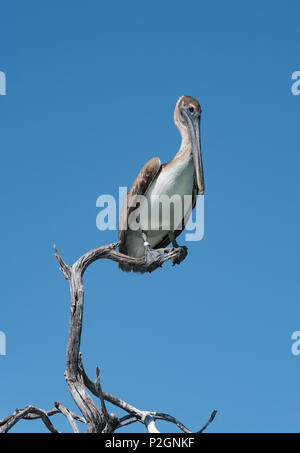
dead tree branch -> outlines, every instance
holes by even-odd
[[[73,413],[72,415],[71,411],[62,404],[58,402],[55,402],[54,404],[57,409],[66,417],[70,424],[72,428],[74,433],[79,433],[79,430],[76,423],[75,424]]]
[[[55,433],[59,432],[54,426],[51,422],[47,412],[43,410],[30,405],[22,410],[17,410],[10,416],[6,418],[6,422],[1,426],[1,421],[0,424],[0,433],[5,433],[9,431],[18,421],[25,418],[29,419],[29,415],[35,415],[35,418],[41,418],[43,422],[50,432]]]
[[[49,430],[51,432],[56,432],[55,429],[49,419],[52,416],[61,413],[65,415],[63,411],[64,406],[60,402],[55,402],[55,408],[48,411],[36,408],[30,405],[23,409],[16,409],[13,414],[1,420],[0,421],[0,433],[5,433],[9,431],[17,422],[23,419],[26,420],[34,420],[41,419]],[[72,412],[65,408],[68,412],[70,417],[74,420],[78,420],[82,423],[87,424],[84,418]],[[44,422],[47,420],[47,423]]]
[[[21,410],[17,410],[11,415],[0,421],[0,433],[8,432],[20,419],[32,420],[40,418],[50,432],[57,433],[58,431],[51,422],[49,417],[58,413],[62,414],[67,418],[74,433],[80,432],[74,420],[86,423],[88,433],[111,433],[120,428],[136,422],[143,423],[149,433],[159,433],[156,424],[156,420],[163,420],[174,424],[182,431],[188,434],[193,432],[172,416],[165,413],[141,410],[115,396],[103,391],[100,382],[99,368],[96,369],[96,382],[91,381],[84,370],[80,349],[83,315],[84,297],[83,276],[88,266],[97,260],[105,258],[129,266],[135,270],[147,271],[144,258],[137,259],[125,255],[116,251],[119,242],[96,248],[84,254],[71,266],[67,265],[61,257],[55,245],[54,247],[56,258],[63,276],[68,280],[70,288],[70,319],[69,332],[66,355],[66,364],[65,377],[68,388],[82,416],[73,413],[62,404],[58,402],[54,403],[55,408],[48,412],[30,405]],[[106,407],[105,401],[110,403],[125,411],[126,415],[119,419],[114,413],[109,414]],[[165,249],[164,262],[168,260],[175,262],[179,252],[177,248]],[[209,420],[197,433],[202,433],[213,420],[217,411],[213,411]],[[88,392],[88,391],[101,400],[99,408]]]

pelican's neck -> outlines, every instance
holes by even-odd
[[[192,143],[190,135],[188,129],[185,127],[180,127],[182,128],[178,128],[182,138],[181,145],[177,153],[174,158],[174,160],[179,158],[182,159],[190,159],[192,156]]]

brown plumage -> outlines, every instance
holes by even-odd
[[[119,238],[118,238],[121,243],[119,247],[119,251],[127,256],[126,236],[128,225],[128,219],[130,214],[136,207],[130,207],[129,199],[135,195],[144,195],[151,184],[162,168],[162,165],[158,157],[155,157],[148,161],[145,165],[140,172],[137,177],[127,194],[126,199],[123,205],[120,216],[119,225]],[[122,268],[121,263],[118,267]]]

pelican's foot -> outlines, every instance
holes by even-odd
[[[149,245],[145,246],[145,266],[148,272],[152,272],[153,271],[159,267],[162,267],[162,265],[164,261],[164,249],[151,249]]]
[[[174,266],[175,264],[179,264],[185,259],[188,254],[188,250],[186,246],[178,246],[180,247],[176,247],[175,249],[177,253],[177,255],[176,257],[172,259],[173,265]]]

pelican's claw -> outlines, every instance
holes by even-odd
[[[146,246],[145,247],[145,268],[146,266],[148,272],[153,272],[156,268],[161,267],[164,261],[164,249],[153,249],[148,245]]]
[[[179,264],[185,259],[188,254],[188,250],[186,246],[180,246],[175,248],[176,252],[177,250],[177,255],[176,257],[172,259],[173,265],[174,266],[175,264]]]

